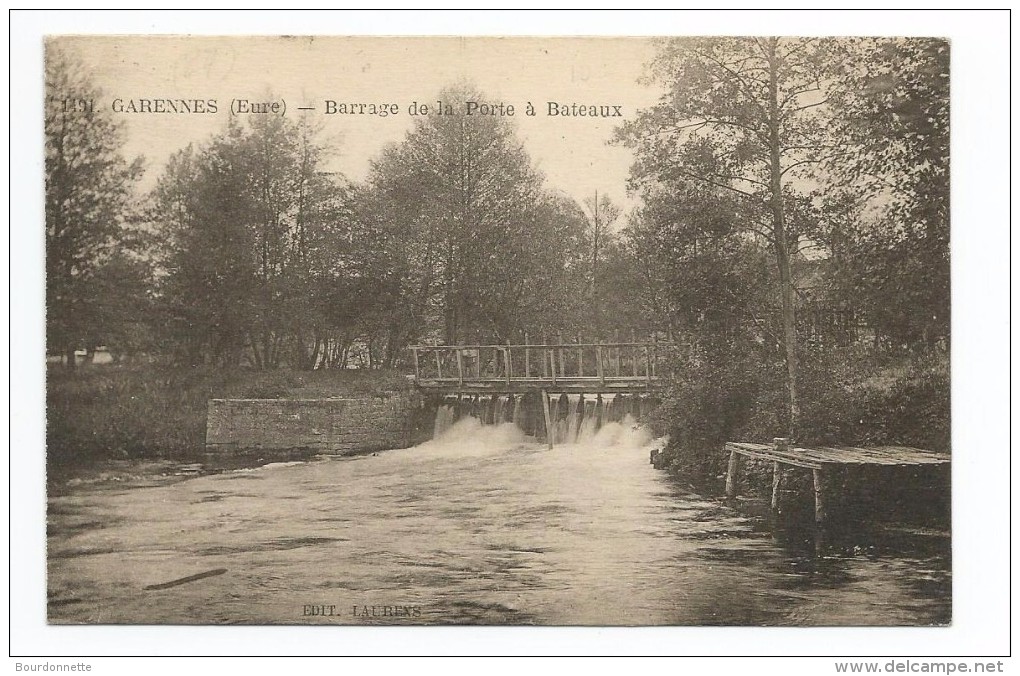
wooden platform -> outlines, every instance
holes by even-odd
[[[746,457],[776,461],[785,464],[812,469],[822,469],[826,466],[839,465],[891,465],[900,466],[942,464],[950,463],[952,457],[948,454],[901,446],[857,447],[796,447],[780,448],[774,445],[740,442],[727,442],[726,450]]]
[[[784,475],[783,466],[790,466],[810,469],[812,473],[815,504],[815,522],[821,534],[834,498],[838,498],[839,487],[832,485],[831,477],[836,471],[853,467],[870,466],[892,468],[896,467],[948,465],[952,462],[949,454],[902,446],[852,447],[798,447],[790,444],[787,439],[776,438],[772,445],[746,442],[727,442],[724,447],[729,453],[729,461],[726,475],[726,495],[731,498],[737,497],[742,458],[748,458],[771,461],[773,465],[772,500],[771,506],[774,513],[779,509],[780,493]],[[816,539],[816,546],[821,546],[822,538]]]

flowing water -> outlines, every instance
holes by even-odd
[[[49,619],[57,623],[433,624],[650,625],[942,625],[950,620],[949,544],[946,534],[897,526],[875,533],[870,545],[821,557],[807,549],[778,542],[758,519],[685,487],[649,465],[649,452],[657,443],[629,418],[594,425],[595,407],[612,403],[570,400],[556,433],[563,442],[551,449],[524,434],[516,423],[521,401],[507,402],[487,420],[457,415],[449,406],[439,409],[435,439],[418,447],[339,459],[321,459],[173,479],[79,482],[51,493],[48,518]]]

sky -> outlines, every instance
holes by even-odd
[[[126,156],[144,155],[147,171],[141,187],[151,187],[170,154],[189,143],[204,140],[226,125],[234,98],[260,102],[270,98],[287,102],[286,116],[309,114],[321,119],[325,136],[337,150],[327,167],[357,181],[366,177],[370,162],[385,144],[401,140],[413,123],[408,109],[414,102],[434,104],[443,87],[460,82],[470,82],[491,100],[514,106],[513,122],[535,166],[546,175],[548,187],[563,191],[580,202],[597,192],[628,208],[634,202],[627,198],[625,184],[633,156],[629,149],[607,144],[617,126],[657,100],[658,89],[637,83],[654,54],[654,44],[647,38],[506,38],[252,37],[64,36],[50,41],[76,54],[105,94],[95,105],[113,111],[114,99],[218,99],[217,114],[112,113],[126,125]],[[569,117],[548,115],[548,102],[619,107],[620,117]],[[341,103],[397,104],[399,113],[389,116],[325,114],[325,100]],[[534,104],[536,116],[524,115],[527,102]],[[315,112],[301,113],[298,106],[315,106]]]

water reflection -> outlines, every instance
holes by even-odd
[[[440,439],[415,448],[353,458],[284,463],[166,481],[86,481],[52,493],[49,505],[49,618],[58,623],[223,623],[709,625],[922,625],[948,623],[950,616],[949,539],[940,533],[906,528],[874,530],[868,542],[817,557],[794,537],[778,542],[763,521],[680,485],[648,464],[650,436],[629,422],[609,424],[580,443],[547,449],[510,424],[484,426],[470,417],[453,424]],[[218,569],[228,572],[165,588],[144,588]]]

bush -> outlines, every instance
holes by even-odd
[[[796,442],[805,445],[905,445],[940,451],[950,450],[950,380],[948,356],[941,352],[893,355],[856,348],[806,351],[802,354],[799,384],[801,415]],[[724,443],[729,440],[769,443],[785,431],[785,364],[752,344],[743,348],[729,344],[711,353],[703,351],[674,370],[677,375],[665,393],[655,423],[659,431],[671,435],[666,460],[672,469],[695,480],[714,477],[725,471]]]
[[[950,376],[948,358],[943,353],[933,352],[917,356],[907,355],[897,361],[877,368],[864,362],[856,379],[839,382],[829,382],[814,389],[813,396],[805,399],[798,441],[805,444],[874,446],[889,445],[905,445],[939,451],[950,451]]]
[[[774,388],[776,381],[775,369],[762,360],[753,346],[728,343],[712,349],[700,349],[694,354],[686,355],[674,370],[675,376],[663,395],[662,402],[652,421],[657,432],[670,434],[670,443],[666,450],[667,462],[672,468],[695,479],[717,474],[725,463],[721,450],[725,441],[733,439],[736,431],[745,428],[756,412],[765,408],[760,398],[762,393]]]

